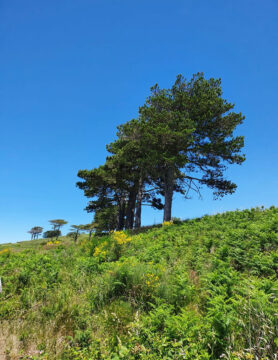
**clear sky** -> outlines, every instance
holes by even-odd
[[[1,71],[0,98],[1,131],[0,152],[0,243],[28,239],[27,230],[36,225],[49,229],[48,219],[64,218],[71,224],[88,223],[93,216],[83,211],[87,200],[75,185],[79,169],[96,167],[105,161],[106,154],[105,145],[114,139],[117,125],[137,116],[138,106],[143,104],[151,85],[159,83],[161,87],[169,87],[180,72],[188,79],[194,72],[203,71],[206,77],[221,77],[225,97],[236,105],[236,111],[241,111],[247,118],[237,131],[245,137],[246,162],[241,166],[232,166],[226,175],[238,184],[237,192],[218,201],[213,201],[211,191],[205,191],[202,199],[184,200],[175,196],[173,215],[183,218],[257,206],[278,205],[277,99],[278,65],[278,0],[170,0],[46,0],[0,0],[0,67]],[[161,221],[162,212],[143,209],[143,224],[151,224]]]

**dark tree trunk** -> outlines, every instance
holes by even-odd
[[[129,196],[127,208],[126,215],[126,219],[125,228],[128,229],[132,229],[133,227],[134,222],[134,218],[136,199],[136,187],[135,185],[131,191],[130,190]]]
[[[141,216],[142,206],[143,188],[143,182],[142,175],[139,180],[139,184],[137,197],[136,206],[135,223],[135,228],[140,228],[141,226]]]
[[[90,230],[89,233],[89,239],[88,239],[90,242],[91,238],[92,230]]]
[[[172,201],[173,197],[174,183],[174,170],[172,167],[168,167],[166,170],[164,178],[164,189],[165,195],[164,193],[165,198],[164,207],[164,211],[163,222],[166,221],[170,221],[171,219]]]
[[[119,200],[118,208],[117,225],[117,229],[118,231],[123,230],[124,226],[125,210],[126,200],[125,202],[125,197],[122,197],[120,201]]]

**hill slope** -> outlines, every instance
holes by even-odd
[[[275,359],[278,352],[278,280],[278,208],[254,209],[209,216],[176,224],[168,224],[133,235],[120,232],[106,237],[96,238],[90,243],[84,237],[77,245],[65,238],[58,244],[45,243],[41,240],[26,244],[20,244],[0,247],[0,275],[4,288],[0,296],[0,359],[191,359]]]

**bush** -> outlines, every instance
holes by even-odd
[[[59,238],[57,237],[61,236],[61,231],[59,230],[50,230],[43,233],[43,238],[55,238],[53,237]]]

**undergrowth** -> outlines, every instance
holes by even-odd
[[[84,237],[77,245],[65,239],[57,244],[37,241],[22,251],[20,246],[0,246],[0,274],[3,290],[0,296],[0,344],[4,344],[2,351],[8,359],[105,359],[109,360],[128,359],[156,360],[161,359],[228,359],[232,360],[249,359],[276,359],[278,352],[278,280],[278,208],[273,207],[231,212],[182,222],[178,221],[136,233],[115,232],[104,237],[93,237],[90,243]]]

